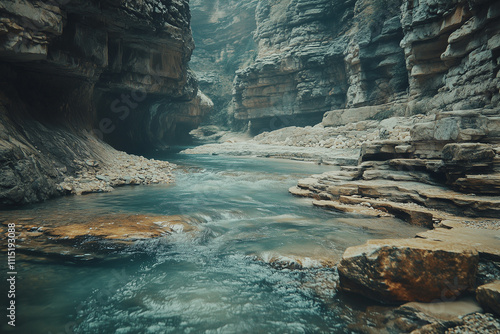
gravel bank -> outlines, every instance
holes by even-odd
[[[500,320],[491,314],[476,313],[463,317],[464,324],[450,329],[446,330],[445,334],[458,334],[479,333],[483,333],[496,334],[500,333]]]
[[[103,192],[110,192],[116,187],[125,185],[158,184],[164,184],[173,182],[172,172],[176,165],[163,161],[151,159],[147,159],[141,156],[131,155],[124,152],[117,151],[113,151],[104,164],[94,160],[75,161],[80,167],[79,171],[73,176],[66,177],[58,186],[60,192],[67,194],[74,194],[79,195],[88,193]]]

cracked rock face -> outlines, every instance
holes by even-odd
[[[500,46],[499,24],[500,6],[498,2],[489,0],[463,1],[426,0],[417,2],[403,2],[401,20],[405,34],[401,44],[405,51],[406,65],[410,75],[410,98],[413,102],[411,107],[418,109],[436,109],[457,110],[498,107],[500,82],[498,76],[498,61]]]
[[[182,104],[177,113],[195,117],[185,127],[196,127],[207,108],[198,108],[196,113],[192,105],[199,107],[200,97],[197,98],[197,83],[190,72],[188,65],[194,45],[190,27],[190,14],[188,2],[183,0],[165,1],[104,1],[94,4],[78,1],[18,1],[8,0],[0,3],[0,64],[6,73],[4,80],[9,83],[15,92],[5,92],[12,104],[18,104],[12,94],[18,93],[23,103],[34,99],[37,103],[26,108],[31,115],[42,121],[50,120],[72,126],[91,128],[99,136],[111,141],[119,136],[124,149],[130,144],[139,145],[151,145],[159,141],[172,139],[175,135],[175,126],[170,127],[163,133],[154,130],[149,122],[152,112],[158,118],[157,110],[150,110],[155,103]],[[148,135],[143,136],[128,135],[128,130],[139,123]],[[162,112],[163,123],[174,123],[178,120],[168,112]],[[13,106],[9,113],[18,113]]]
[[[282,0],[277,1],[260,1],[255,9],[256,28],[253,33],[257,56],[248,66],[241,62],[234,81],[232,109],[235,119],[245,123],[249,121],[256,132],[275,129],[276,117],[282,126],[317,124],[325,111],[347,109],[391,103],[397,115],[435,113],[445,110],[461,110],[498,107],[500,83],[498,76],[500,51],[499,24],[500,6],[492,0],[464,1],[427,0],[418,2],[391,0],[366,1]],[[233,41],[232,49],[240,48],[239,41]],[[219,30],[228,24],[215,25]],[[222,37],[228,35],[220,30]]]

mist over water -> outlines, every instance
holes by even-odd
[[[182,166],[176,173],[176,185],[124,187],[111,193],[62,198],[22,210],[25,215],[63,214],[68,216],[91,212],[96,215],[123,213],[182,215],[197,229],[190,231],[178,230],[168,237],[141,242],[131,246],[104,262],[68,264],[42,260],[20,262],[19,289],[19,330],[32,333],[187,333],[318,333],[347,332],[346,310],[335,292],[336,271],[322,265],[329,261],[336,263],[347,247],[360,244],[368,239],[412,236],[420,230],[393,219],[378,220],[314,208],[308,199],[295,198],[286,191],[301,177],[337,168],[306,163],[266,159],[173,155],[165,158]]]

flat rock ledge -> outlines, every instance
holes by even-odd
[[[134,214],[111,214],[99,216],[82,213],[73,217],[57,214],[47,216],[42,220],[30,217],[7,219],[0,223],[0,231],[5,234],[10,223],[16,225],[17,252],[29,260],[50,259],[62,259],[67,261],[84,260],[112,260],[114,252],[139,245],[143,242],[148,243],[165,240],[171,235],[177,233],[195,233],[197,229],[197,222],[190,220],[186,217],[177,215],[169,216]],[[6,246],[6,238],[0,244]]]
[[[464,245],[420,239],[387,239],[383,240],[370,240],[365,245],[347,248],[338,267],[341,288],[345,291],[358,293],[376,300],[392,303],[397,303],[413,301],[430,302],[459,295],[464,292],[474,290],[479,258],[478,252]]]
[[[477,129],[475,125],[466,125],[466,119],[476,120],[489,118],[482,110],[467,112],[451,112],[438,117],[427,124],[433,135],[427,137],[423,132],[422,123],[413,124],[410,139],[370,141],[362,145],[357,166],[342,166],[338,170],[308,177],[298,181],[297,185],[288,190],[293,195],[312,198],[312,204],[319,207],[371,217],[375,220],[381,217],[394,216],[414,225],[430,229],[418,234],[414,239],[370,240],[364,245],[348,248],[338,266],[341,290],[358,294],[386,303],[423,302],[427,303],[454,300],[464,295],[477,293],[477,298],[485,309],[496,312],[494,306],[487,306],[486,290],[476,287],[500,279],[499,267],[500,261],[500,199],[499,195],[500,151],[498,136],[485,130],[483,137],[490,135],[483,143],[464,135]],[[445,120],[464,122],[458,130],[464,136],[457,139],[446,136],[433,137]],[[422,329],[421,333],[442,333],[437,328]],[[449,323],[441,329],[457,326]]]

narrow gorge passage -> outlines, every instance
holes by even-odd
[[[423,229],[410,226],[396,219],[379,219],[322,210],[312,207],[309,200],[292,197],[286,190],[300,177],[332,169],[332,167],[283,160],[213,156],[169,155],[163,157],[179,165],[175,185],[140,186],[119,188],[111,193],[62,198],[8,213],[18,219],[36,218],[30,224],[48,220],[53,216],[80,216],[89,217],[109,214],[182,215],[193,229],[180,229],[168,236],[136,243],[118,251],[104,251],[105,257],[85,260],[77,256],[64,258],[44,257],[44,247],[37,253],[24,249],[23,258],[19,260],[19,319],[25,319],[17,329],[23,332],[60,333],[68,326],[73,326],[76,333],[213,333],[267,332],[272,333],[320,333],[345,332],[348,324],[357,324],[355,302],[350,304],[336,295],[336,270],[328,265],[337,262],[346,248],[373,238],[412,237]]]
[[[99,333],[288,333],[410,334],[500,333],[500,0],[0,0],[0,220],[2,333]]]

